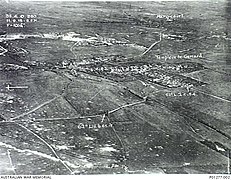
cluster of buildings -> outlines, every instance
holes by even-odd
[[[180,87],[189,89],[194,86],[202,85],[202,82],[196,80],[182,75],[182,73],[188,72],[186,73],[197,71],[203,68],[203,66],[196,63],[190,63],[187,62],[183,63],[166,64],[148,63],[127,63],[116,65],[104,63],[78,64],[70,64],[68,68],[78,72],[82,72],[92,74],[97,76],[99,75],[107,77],[107,75],[113,75],[114,77],[123,75],[125,78],[127,75],[135,77],[139,79],[171,88],[175,88]]]

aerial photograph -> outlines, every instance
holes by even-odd
[[[128,174],[230,174],[231,142],[231,3],[227,0],[156,1],[78,1],[0,0],[0,175],[81,175]]]

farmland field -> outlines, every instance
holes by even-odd
[[[231,71],[230,49],[231,31],[231,4],[223,0],[218,1],[142,2],[82,2],[66,1],[50,2],[14,1],[6,2],[0,0],[0,159],[0,175],[36,174],[41,175],[96,174],[191,174],[195,173],[224,174],[230,173],[231,125]]]

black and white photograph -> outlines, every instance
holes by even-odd
[[[135,1],[119,1],[15,0],[0,0],[0,175],[30,175],[75,175],[164,174],[223,174],[223,179],[230,179],[231,137],[231,3],[227,0]]]

